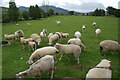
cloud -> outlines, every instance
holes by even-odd
[[[66,9],[71,10],[82,12],[89,12],[95,10],[97,8],[101,9],[105,9],[104,5],[102,3],[94,2],[83,2],[81,5],[69,3],[65,3],[62,5],[58,5],[58,6]]]

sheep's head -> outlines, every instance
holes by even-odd
[[[53,46],[58,49],[60,44],[58,43],[57,43]]]
[[[109,67],[110,67],[110,63],[112,62],[106,59],[102,59],[100,63],[102,63],[102,66]]]
[[[29,74],[25,71],[23,72],[18,72],[20,73],[16,74],[16,78],[23,78]]]

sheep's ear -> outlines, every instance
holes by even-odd
[[[110,63],[111,63],[111,61],[107,61]]]

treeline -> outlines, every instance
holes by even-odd
[[[107,16],[105,15],[110,16],[120,17],[120,9],[117,9],[109,6],[109,7],[106,8],[106,11],[102,9],[97,9],[91,14],[94,16]]]
[[[2,22],[17,22],[19,20],[29,20],[33,19],[31,20],[36,19],[45,18],[50,16],[57,15],[59,14],[57,13],[56,13],[51,9],[47,10],[49,11],[44,11],[43,9],[39,8],[39,6],[38,5],[32,6],[29,7],[29,10],[19,11],[19,10],[16,6],[15,2],[9,2],[9,6],[8,11],[4,14],[2,16]]]

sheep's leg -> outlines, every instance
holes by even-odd
[[[79,63],[79,57],[77,59],[79,65],[80,61]]]
[[[23,45],[23,49],[25,49],[25,45]]]
[[[61,54],[61,56],[59,60],[61,60],[63,56],[63,54]]]
[[[51,78],[52,80],[53,76],[54,72],[52,68]]]

